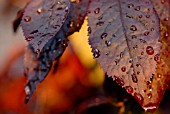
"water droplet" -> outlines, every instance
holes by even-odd
[[[137,11],[141,10],[140,9],[140,6],[136,6],[135,9]]]
[[[125,88],[128,93],[131,94],[133,93],[133,88],[130,86],[126,86]]]
[[[132,81],[135,83],[139,82],[138,81],[138,80],[135,74],[130,75],[132,76]]]
[[[168,31],[164,32],[164,38],[168,38],[169,36]]]
[[[101,40],[102,39],[106,38],[108,34],[107,33],[103,33],[101,36]]]
[[[140,65],[139,61],[138,63],[137,61],[136,66],[139,67]]]
[[[121,78],[114,76],[117,83],[121,86],[123,86],[125,84],[122,78]]]
[[[149,35],[149,31],[147,31],[143,33],[145,34],[143,35],[148,36]]]
[[[150,15],[146,15],[146,18],[150,18]]]
[[[130,28],[130,30],[135,31],[137,30],[136,26],[134,25],[133,24]]]
[[[139,73],[141,72],[137,71],[137,75],[141,74]]]
[[[167,18],[164,18],[164,21],[168,21],[169,20],[168,16]]]
[[[149,112],[154,113],[157,108],[157,105],[155,103],[151,103],[150,101],[150,103],[144,106],[144,108],[145,112]]]
[[[39,54],[40,53],[40,49],[37,49],[36,52],[36,54]]]
[[[132,35],[131,37],[132,39],[136,39],[138,37],[136,35]]]
[[[116,66],[117,64],[118,66],[119,61],[117,58],[115,61]]]
[[[98,49],[94,49],[92,50],[94,58],[98,58],[100,55],[100,51]]]
[[[147,94],[149,99],[153,98],[152,97],[152,94],[150,93],[148,94]]]
[[[129,4],[128,7],[129,8],[131,8],[135,6],[133,4]]]
[[[129,63],[132,63],[133,59],[131,58],[129,58]]]
[[[154,50],[152,46],[147,46],[146,49],[147,54],[149,55],[153,55],[154,54]]]
[[[30,41],[35,38],[32,36],[26,36],[25,40]]]
[[[126,67],[124,66],[121,68],[122,72],[125,72],[126,71]]]
[[[152,28],[151,27],[151,31],[154,31],[156,29]]]
[[[96,26],[101,26],[105,23],[102,21],[100,21],[96,23]]]
[[[27,86],[26,85],[25,90],[26,95],[32,94],[31,93],[30,88]]]
[[[111,45],[111,41],[105,41],[106,46],[109,47]]]
[[[162,75],[158,73],[157,76],[159,78],[163,77],[162,76]]]
[[[123,58],[124,53],[122,51],[120,54],[120,58]]]
[[[58,7],[57,10],[62,10],[64,8],[62,7]]]
[[[144,16],[140,15],[139,14],[139,18],[142,18]]]
[[[160,62],[160,54],[156,54],[154,57],[154,59],[156,62]]]
[[[165,0],[161,0],[161,3],[164,4],[165,2]]]
[[[24,21],[27,22],[31,21],[31,17],[29,16],[25,16]]]
[[[143,100],[144,100],[141,94],[140,93],[136,93],[135,91],[134,96],[134,98],[141,104],[143,104]]]
[[[94,11],[95,14],[99,14],[100,12],[100,8],[96,8]]]
[[[42,8],[38,8],[37,13],[40,14],[41,14],[42,10]]]
[[[91,34],[92,30],[91,31],[91,27],[88,27],[88,33]]]
[[[42,41],[40,41],[39,40],[38,45],[41,45]]]

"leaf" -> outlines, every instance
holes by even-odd
[[[89,42],[92,47],[92,51],[95,58],[96,58],[100,65],[104,70],[110,76],[121,86],[125,88],[128,93],[132,94],[142,107],[146,106],[151,101],[147,95],[146,90],[149,90],[148,82],[152,81],[153,76],[157,74],[157,67],[160,67],[155,59],[154,60],[155,56],[160,55],[160,48],[161,44],[158,40],[160,36],[159,19],[156,13],[152,3],[150,0],[145,0],[141,1],[135,0],[126,2],[126,0],[93,0],[90,6],[90,12],[88,16],[89,26],[88,30],[90,38],[89,37]],[[165,67],[165,72],[167,71]]]
[[[55,36],[55,34],[59,31],[67,17],[69,8],[70,8],[70,1],[68,0],[49,0],[51,1],[43,0],[32,0],[27,6],[25,9],[25,10],[21,23],[25,37],[26,37],[26,39],[33,48],[35,52],[39,54],[39,53],[48,41]]]
[[[23,16],[24,10],[25,9],[22,9],[18,11],[17,16],[13,22],[13,28],[14,32],[17,32],[17,30],[21,22]]]
[[[53,61],[58,61],[67,46],[68,42],[68,41],[67,37],[76,31],[78,31],[83,23],[81,20],[84,20],[85,16],[86,16],[87,8],[89,4],[89,1],[84,0],[77,3],[71,3],[71,10],[68,15],[68,17],[65,22],[64,24],[56,35],[47,42],[42,50],[42,53],[41,51],[38,57],[37,57],[33,50],[32,44],[31,46],[30,44],[27,51],[26,49],[25,64],[25,73],[28,78],[29,78],[28,82],[25,87],[25,91],[27,95],[26,100],[27,103],[29,100],[36,88],[36,85],[40,82],[42,82],[49,72],[51,68]],[[83,7],[83,5],[86,9],[82,9],[81,11],[76,12],[77,8],[81,8],[77,6],[79,5]],[[76,23],[72,25],[74,26],[69,27],[71,23]],[[80,16],[81,18],[79,21],[77,20]],[[78,16],[75,18],[76,14]],[[75,26],[78,24],[79,24],[79,26]]]

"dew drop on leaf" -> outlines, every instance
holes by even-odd
[[[99,14],[100,12],[100,8],[98,8],[94,10],[95,15],[96,14]]]
[[[105,41],[106,46],[109,47],[111,45],[111,41]]]
[[[42,8],[38,8],[37,13],[40,14],[41,14],[42,10]]]
[[[102,39],[106,38],[108,34],[107,33],[103,33],[101,36],[101,40]]]
[[[129,4],[128,7],[129,8],[131,8],[135,6],[133,4]]]
[[[29,16],[25,16],[24,21],[26,22],[30,22],[31,21],[31,17]]]
[[[100,51],[98,49],[94,49],[92,50],[94,58],[98,58],[100,55]]]
[[[140,9],[140,6],[136,6],[135,9],[137,11],[141,10]]]
[[[134,98],[141,104],[143,104],[144,99],[140,93],[136,93],[135,91],[134,96]]]
[[[91,27],[88,27],[88,33],[91,34]]]
[[[152,46],[147,46],[146,49],[147,54],[149,55],[153,55],[154,54],[154,50]]]
[[[137,76],[134,74],[130,75],[132,76],[132,81],[135,83],[139,82],[138,81]]]
[[[152,97],[152,93],[148,93],[148,98],[151,99]]]
[[[130,30],[135,31],[137,31],[137,27],[134,25],[133,24],[130,28]]]
[[[131,94],[133,93],[133,88],[130,86],[126,86],[125,88],[128,93]]]
[[[126,71],[126,67],[124,66],[121,68],[122,72],[125,72]]]

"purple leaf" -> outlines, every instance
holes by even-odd
[[[146,95],[145,91],[148,87],[146,82],[150,82],[152,78],[156,73],[157,63],[154,59],[154,55],[160,54],[160,48],[161,44],[158,40],[160,36],[159,18],[156,13],[152,3],[150,0],[145,0],[141,1],[137,0],[129,0],[128,2],[125,0],[93,0],[90,6],[88,18],[89,24],[89,28],[88,28],[90,39],[89,37],[89,42],[92,47],[92,51],[95,58],[96,58],[100,65],[108,75],[112,77],[118,84],[126,89],[128,93],[132,94],[140,104],[142,106],[146,105],[151,101],[144,99],[145,94]]]
[[[35,53],[39,54],[39,53],[48,41],[55,36],[55,34],[59,31],[67,17],[70,6],[70,1],[68,0],[49,0],[51,1],[43,0],[32,0],[27,6],[24,13],[21,23],[25,37],[26,37],[26,39],[33,48]]]
[[[67,46],[68,41],[67,37],[76,31],[78,31],[83,23],[82,20],[84,20],[86,13],[87,8],[80,11],[76,12],[77,9],[80,4],[85,7],[88,7],[89,1],[84,0],[84,1],[77,3],[71,3],[71,11],[70,11],[66,20],[64,24],[56,35],[47,42],[40,53],[37,57],[35,52],[34,54],[34,50],[31,44],[28,46],[28,50],[26,50],[25,59],[25,74],[28,78],[29,79],[28,82],[25,87],[26,97],[26,103],[28,102],[33,93],[36,89],[36,85],[40,82],[42,82],[49,72],[51,68],[53,61],[57,60],[58,61]],[[82,16],[81,20],[79,21],[76,19],[80,16]],[[70,26],[71,22],[75,23],[71,28]],[[81,26],[74,26],[78,24]],[[77,17],[74,16],[77,15]]]

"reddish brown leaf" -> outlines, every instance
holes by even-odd
[[[67,17],[68,12],[70,5],[70,1],[68,0],[49,0],[51,1],[43,0],[32,0],[27,6],[24,13],[21,23],[23,30],[25,36],[30,45],[34,48],[34,52],[35,52],[39,53],[47,42],[53,37],[54,37],[57,32],[59,31]]]
[[[137,0],[132,0],[127,2],[126,0],[94,0],[90,6],[90,13],[88,18],[89,22],[89,35],[90,37],[89,41],[93,49],[92,51],[94,56],[98,61],[100,65],[108,75],[113,77],[114,80],[120,85],[126,89],[128,93],[132,94],[138,101],[142,107],[146,106],[151,100],[146,98],[146,91],[149,88],[147,84],[151,81],[153,77],[157,72],[157,61],[153,58],[160,54],[160,48],[161,44],[158,40],[160,36],[159,21],[158,17],[154,9],[152,2],[149,0],[145,0],[141,1]],[[166,68],[163,70],[167,71]]]

